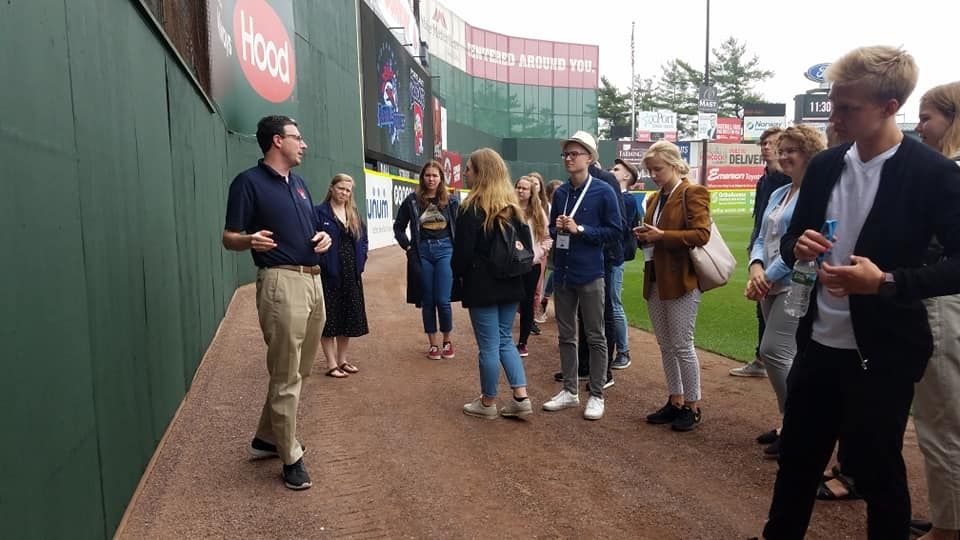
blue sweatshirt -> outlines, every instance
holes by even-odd
[[[584,228],[583,233],[571,234],[569,249],[561,249],[554,245],[554,283],[574,285],[584,285],[604,276],[604,243],[619,240],[622,230],[622,221],[617,193],[603,181],[589,176],[587,180],[576,190],[569,181],[560,186],[553,195],[549,227],[551,237],[556,241],[557,235],[556,222],[558,215],[569,215],[579,198],[585,197],[572,219]]]

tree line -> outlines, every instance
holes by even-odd
[[[717,88],[718,112],[719,117],[741,117],[744,103],[763,101],[763,94],[753,89],[755,85],[772,77],[775,72],[761,68],[759,58],[755,55],[748,55],[745,44],[730,36],[721,43],[719,48],[712,49],[709,83]],[[637,111],[662,109],[675,111],[678,116],[678,130],[681,136],[692,136],[698,107],[699,88],[703,81],[703,71],[697,69],[687,62],[677,58],[661,66],[661,74],[656,79],[637,75],[634,81],[634,87]],[[611,138],[611,128],[629,129],[631,122],[631,100],[630,91],[621,91],[603,75],[598,93],[598,117],[602,126],[600,132],[601,138]]]

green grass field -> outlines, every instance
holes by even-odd
[[[752,217],[748,215],[722,215],[715,218],[717,225],[730,249],[737,259],[737,267],[729,283],[725,286],[703,294],[698,314],[695,337],[695,345],[728,357],[746,361],[753,358],[757,339],[757,323],[755,313],[755,303],[746,299],[742,293],[747,280],[747,256],[745,251],[752,227]],[[638,259],[627,263],[625,272],[622,299],[630,325],[652,331],[645,301],[642,296],[643,270],[642,252],[638,251]]]

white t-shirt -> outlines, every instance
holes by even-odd
[[[896,145],[865,163],[861,161],[856,143],[844,155],[844,166],[840,179],[831,193],[825,218],[838,220],[835,235],[837,240],[825,258],[826,262],[832,265],[849,265],[864,223],[873,205],[880,181],[884,162],[895,154],[901,144]],[[818,312],[813,324],[812,339],[825,346],[841,349],[858,349],[850,316],[849,297],[835,297],[821,286],[817,299]]]

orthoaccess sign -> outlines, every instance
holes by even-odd
[[[294,41],[295,29],[292,0],[207,0],[211,32],[210,49],[212,94],[230,128],[241,133],[255,133],[257,119],[268,114],[284,114],[296,117],[296,61]]]

